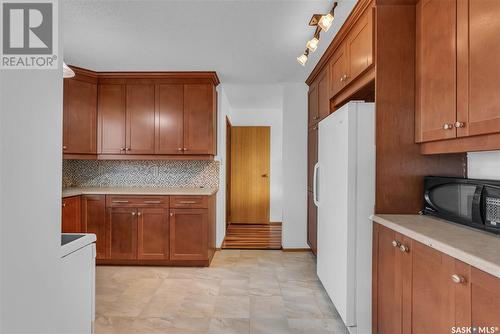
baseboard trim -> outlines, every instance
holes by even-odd
[[[309,248],[282,248],[282,251],[285,252],[311,252],[311,249]]]

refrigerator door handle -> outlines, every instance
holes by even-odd
[[[313,201],[316,206],[319,207],[319,203],[317,193],[317,181],[319,165],[319,162],[317,162],[314,167],[313,174]]]

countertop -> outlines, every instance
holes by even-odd
[[[216,193],[218,189],[210,188],[190,188],[158,187],[72,187],[70,188],[63,188],[62,193],[62,198],[83,195],[185,195],[189,196],[196,195],[203,195],[208,196]]]
[[[64,233],[61,235],[70,236],[74,235],[77,236],[82,236],[78,238],[62,245],[61,246],[61,258],[66,256],[86,246],[95,242],[96,242],[96,236],[95,234],[75,233]]]
[[[379,214],[371,217],[373,221],[446,254],[494,276],[500,279],[500,237],[492,234],[442,220],[434,217],[421,215],[409,215]]]

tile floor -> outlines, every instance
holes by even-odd
[[[292,333],[316,334],[329,333],[348,333],[315,274],[315,262],[312,254],[305,252],[224,250],[216,253],[210,268],[132,267],[113,267],[101,266],[97,268],[96,289],[96,312],[95,333],[142,333],[193,333],[228,334],[267,333],[271,334]]]

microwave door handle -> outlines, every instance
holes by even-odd
[[[482,213],[483,209],[482,200],[482,196],[484,188],[484,186],[477,186],[473,197],[472,208],[472,221],[474,224],[478,224],[482,225],[485,223],[483,220],[484,215]]]
[[[319,207],[320,204],[318,200],[318,191],[317,182],[318,176],[319,162],[317,162],[314,167],[313,174],[313,201],[316,207]]]

